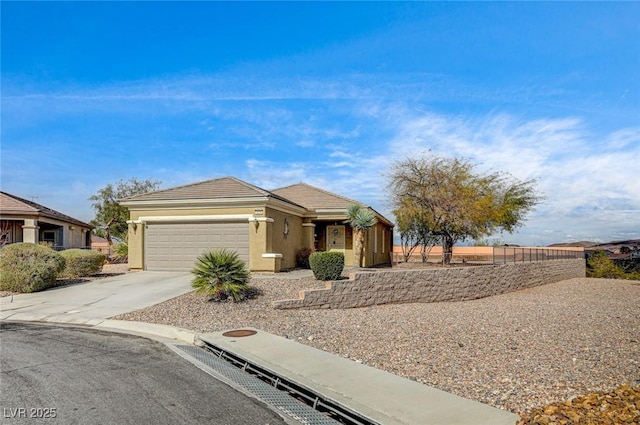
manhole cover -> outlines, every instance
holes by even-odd
[[[222,334],[223,336],[228,337],[244,337],[248,336],[255,335],[257,332],[253,330],[246,330],[240,329],[242,330],[236,330],[228,331]]]

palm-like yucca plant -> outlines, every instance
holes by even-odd
[[[374,211],[369,208],[364,207],[359,204],[350,204],[347,209],[347,218],[346,222],[351,226],[354,232],[355,249],[355,266],[359,268],[362,264],[362,260],[364,248],[364,240],[366,231],[373,227],[377,222]]]
[[[250,288],[248,282],[250,275],[245,263],[239,258],[237,253],[226,249],[206,251],[197,258],[194,269],[191,270],[194,277],[192,281],[192,287],[195,288],[197,293],[206,295],[215,300],[224,300],[230,297],[235,302],[242,301]]]

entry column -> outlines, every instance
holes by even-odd
[[[23,231],[23,242],[28,243],[32,243],[37,244],[39,241],[39,228],[37,219],[24,219],[24,223],[22,227]]]
[[[316,225],[313,223],[302,223],[303,229],[303,246],[310,249],[315,250],[315,229]]]

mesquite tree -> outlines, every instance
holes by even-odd
[[[160,181],[150,180],[141,181],[135,178],[132,178],[127,181],[121,180],[116,183],[115,187],[110,184],[99,190],[96,195],[89,198],[95,211],[95,217],[90,223],[96,227],[96,234],[105,237],[110,245],[113,245],[112,236],[116,237],[122,240],[126,240],[128,229],[127,221],[129,218],[129,213],[128,209],[117,202],[121,199],[157,190],[161,183]]]
[[[488,173],[479,173],[469,160],[434,156],[410,158],[394,163],[390,174],[389,187],[392,194],[393,209],[399,222],[407,224],[406,229],[400,226],[400,233],[421,229],[421,234],[441,239],[445,264],[450,263],[453,245],[469,238],[476,239],[493,234],[496,230],[510,232],[522,225],[525,216],[540,200],[534,189],[534,180],[519,181],[508,174],[500,172]]]

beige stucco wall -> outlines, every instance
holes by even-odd
[[[205,208],[173,209],[169,208],[165,209],[153,208],[143,208],[130,209],[130,220],[137,220],[141,217],[149,216],[154,217],[181,216],[219,215],[253,214],[256,208],[264,208],[261,206],[250,206],[252,207],[234,208]]]
[[[393,303],[458,301],[469,300],[496,295],[517,290],[585,276],[585,259],[570,259],[499,265],[493,265],[457,268],[447,268],[358,272],[351,273],[349,280],[343,280],[327,283],[327,289],[322,289],[303,291],[301,299],[276,301],[273,306],[280,309],[297,308],[352,308]]]
[[[364,255],[365,259],[364,267],[369,267],[390,264],[391,254],[390,255],[392,237],[392,233],[389,227],[382,223],[379,222],[368,231],[365,240],[365,251]]]
[[[304,231],[302,226],[303,220],[301,217],[290,214],[277,210],[271,209],[267,209],[267,215],[274,220],[272,224],[272,252],[282,254],[282,260],[281,269],[290,269],[296,267],[296,253],[304,244]],[[286,238],[284,234],[285,230],[285,218],[287,222],[288,232]]]
[[[144,239],[144,223],[129,222],[128,231],[128,265],[131,270],[142,270],[144,267],[144,251],[143,247]]]

